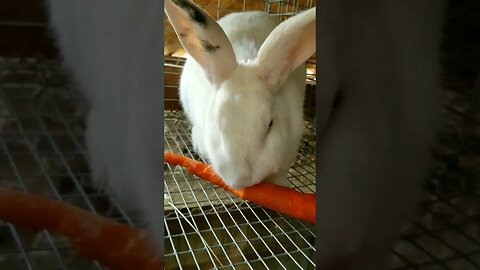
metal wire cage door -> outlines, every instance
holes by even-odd
[[[237,198],[220,188],[189,174],[181,168],[167,165],[164,172],[165,190],[165,267],[188,269],[315,269],[315,226],[276,213]],[[165,26],[165,135],[165,150],[180,154],[198,160],[205,162],[192,148],[189,122],[182,113],[178,98],[178,87],[179,77],[184,61],[184,52],[167,20]],[[297,161],[291,168],[287,177],[297,190],[308,193],[315,193],[315,144],[314,105],[315,61],[313,57],[307,65],[308,94],[310,103],[305,105],[306,117],[304,128],[304,136]],[[218,19],[232,12],[259,10],[279,15],[282,20],[314,5],[313,1],[215,1],[194,1],[212,16]]]

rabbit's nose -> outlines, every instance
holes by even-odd
[[[252,171],[250,166],[247,162],[236,161],[232,164],[237,164],[232,167],[231,163],[218,163],[214,169],[224,181],[228,186],[234,189],[241,189],[252,185]]]

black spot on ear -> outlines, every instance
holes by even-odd
[[[205,15],[195,6],[190,3],[189,1],[185,0],[172,0],[175,5],[181,8],[186,12],[187,12],[192,20],[203,27],[207,27],[207,19]]]
[[[185,33],[181,32],[179,33],[180,37],[184,37],[187,35]]]
[[[210,53],[214,53],[215,52],[222,47],[218,46],[220,45],[215,46],[209,42],[205,40],[201,40],[202,48],[203,46],[204,50]]]

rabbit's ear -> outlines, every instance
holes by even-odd
[[[259,76],[270,86],[275,87],[279,86],[285,82],[291,72],[307,60],[314,54],[316,46],[316,8],[314,7],[288,19],[278,25],[270,34],[260,48],[256,60],[259,70]]]
[[[231,44],[228,38],[222,29],[214,19],[193,3],[187,0],[166,0],[164,9],[183,47],[196,61],[203,69],[209,81],[215,86],[228,79],[237,65],[236,57]]]

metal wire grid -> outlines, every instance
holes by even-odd
[[[70,90],[66,79],[56,63],[33,59],[10,59],[2,58],[0,62],[0,185],[50,197],[79,206],[90,211],[133,225],[139,225],[119,205],[113,196],[96,191],[91,184],[87,157],[84,144],[84,110],[82,100]],[[288,269],[310,269],[313,264],[314,248],[313,250],[314,234],[313,228],[297,221],[291,221],[274,213],[266,211],[257,206],[250,206],[216,190],[214,194],[218,200],[215,204],[208,198],[201,199],[197,198],[192,202],[202,206],[196,210],[184,208],[194,219],[194,223],[201,230],[200,223],[196,219],[204,217],[208,220],[207,224],[213,224],[212,215],[225,227],[218,227],[206,232],[214,235],[219,244],[211,246],[214,253],[218,254],[217,249],[225,251],[229,246],[228,240],[217,231],[224,230],[231,237],[230,244],[245,250],[246,243],[256,245],[257,263],[247,251],[242,257],[251,261],[245,264],[256,269],[262,265],[270,267],[276,263],[282,265]],[[36,232],[17,228],[10,224],[2,224],[3,237],[5,245],[0,245],[0,269],[102,269],[98,263],[89,261],[76,255],[68,241],[62,237],[46,232]],[[308,171],[295,170],[291,173],[295,178],[303,177],[307,182],[293,182],[297,187],[305,192],[314,192],[314,162],[311,157],[305,156],[303,162]],[[178,247],[178,234],[174,234],[176,227],[172,222],[172,215],[167,213],[166,222],[168,244]],[[205,202],[215,205],[226,199],[236,203],[226,212],[218,211],[219,207],[209,210],[205,208]],[[257,243],[264,244],[268,251],[276,247],[269,244],[274,241],[283,245],[283,254],[266,256],[264,251]],[[179,125],[178,112],[175,117],[177,136],[186,135],[187,127]],[[174,190],[166,189],[166,194],[173,198],[181,197],[185,199],[189,196]],[[230,255],[227,260],[238,269],[242,269],[239,265],[238,258]],[[305,142],[311,154],[314,150],[314,136]],[[181,228],[190,239],[195,239],[184,223]],[[181,250],[173,255],[183,261],[187,257]],[[181,190],[198,191],[193,184],[189,182],[187,190],[183,185]],[[238,236],[251,236],[253,231],[257,236],[243,241]],[[202,255],[202,248],[193,249],[197,255]],[[311,137],[313,128],[310,122],[307,126]],[[203,242],[192,240],[193,246]],[[230,220],[225,219],[224,213],[228,213]],[[238,217],[243,217],[246,223],[242,223]],[[176,212],[175,220],[181,225]],[[166,129],[166,142],[168,142],[168,133]],[[288,264],[293,264],[296,268],[291,268]],[[170,180],[166,177],[167,187]],[[203,269],[204,264],[197,263]],[[289,246],[286,240],[292,241]],[[209,240],[208,236],[204,236],[205,240]],[[223,260],[220,253],[219,260]],[[176,202],[176,208],[180,208]]]
[[[439,137],[439,145],[434,152],[437,163],[432,170],[431,179],[425,189],[430,192],[426,196],[422,209],[417,218],[404,230],[402,241],[394,248],[397,258],[401,256],[405,263],[394,269],[480,269],[480,130],[480,110],[479,106],[480,76],[478,68],[480,63],[480,39],[476,38],[480,29],[478,18],[480,7],[479,1],[463,0],[449,2],[442,49],[444,100],[444,125]]]
[[[480,188],[477,178],[473,180],[478,184],[462,188],[467,170],[462,170],[454,172],[445,167],[449,159],[461,159],[463,155],[459,150],[459,143],[470,142],[469,145],[478,145],[478,137],[467,138],[462,129],[457,129],[461,122],[457,112],[469,104],[458,104],[459,89],[446,89],[445,94],[446,105],[445,115],[446,121],[445,128],[442,134],[443,139],[441,144],[436,151],[437,162],[430,181],[422,204],[422,208],[418,215],[402,232],[402,238],[392,249],[393,257],[389,269],[480,269],[480,223],[479,206]],[[200,158],[191,150],[189,133],[186,131],[187,127],[182,115],[177,113],[167,113],[166,136],[171,136],[169,146],[175,151],[194,158]],[[176,177],[172,177],[172,182],[185,181],[184,177],[190,177],[182,171]],[[190,231],[186,232],[182,230],[176,237],[187,237],[196,233]],[[201,255],[195,249],[190,246],[183,252]],[[180,205],[187,205],[190,199],[181,198]],[[209,224],[201,233],[213,230]],[[219,212],[227,211],[228,207],[220,207]],[[197,241],[200,246],[205,249],[203,241]],[[473,110],[479,119],[480,114],[479,110]],[[176,248],[172,246],[172,253],[168,256],[173,256]],[[187,229],[191,230],[190,224],[183,224]],[[173,215],[172,220],[182,217]],[[181,189],[186,190],[190,193],[193,188]],[[452,182],[452,173],[456,181]],[[234,200],[227,197],[226,201]],[[466,99],[471,101],[473,106],[473,99]],[[210,240],[214,243],[219,243],[214,240]],[[175,258],[182,261],[181,257]],[[166,184],[166,188],[170,185]],[[219,224],[222,228],[223,224]]]
[[[84,143],[84,118],[82,102],[67,85],[65,77],[58,67],[58,62],[33,59],[12,59],[0,57],[0,186],[49,197],[81,207],[95,213],[129,224],[134,225],[132,218],[125,213],[114,197],[97,191],[92,187]],[[0,227],[0,269],[104,269],[100,264],[78,256],[67,239],[45,231],[35,231],[18,228],[10,224],[1,222]]]
[[[184,172],[184,170],[167,166],[165,173],[165,206],[166,252],[165,256],[166,268],[178,266],[184,269],[314,269],[314,244],[315,234],[314,227],[285,217],[235,198],[228,193]],[[166,19],[165,24],[165,46],[167,50],[165,60],[165,142],[166,150],[179,153],[203,161],[192,149],[188,124],[181,112],[169,110],[179,110],[178,89],[179,76],[185,60],[174,53],[167,53],[177,50],[180,46],[173,30]],[[284,19],[314,5],[314,1],[216,1],[200,1],[194,1],[208,13],[218,19],[232,12],[259,10],[278,15]],[[314,129],[311,122],[306,122],[304,146],[297,162],[290,171],[289,179],[296,188],[304,192],[314,193],[315,185],[314,142],[315,142]],[[307,83],[315,84],[315,59],[313,56],[307,65]],[[175,208],[182,210],[180,214]]]
[[[314,245],[315,235],[314,226],[300,222],[235,198],[221,188],[217,188],[204,181],[186,173],[183,169],[167,166],[165,172],[165,222],[166,236],[165,259],[166,267],[178,265],[186,269],[314,269]],[[289,179],[295,188],[302,192],[315,193],[315,165],[314,160],[315,144],[314,127],[308,120],[305,124],[305,137],[298,161],[291,169]],[[204,161],[192,149],[188,124],[181,112],[165,111],[165,144],[166,150]],[[173,210],[169,203],[182,210],[183,215]],[[185,220],[185,216],[189,219],[190,225]]]
[[[131,218],[122,211],[114,197],[98,192],[91,186],[87,160],[83,143],[84,128],[82,102],[66,86],[66,81],[56,63],[30,59],[1,59],[0,66],[0,185],[6,186],[58,199],[133,225]],[[175,205],[201,233],[223,265],[251,267],[262,269],[269,265],[294,259],[300,264],[300,257],[308,251],[307,242],[312,233],[305,225],[252,205],[241,203],[227,194],[192,177],[180,169],[167,167],[166,194],[175,201]],[[431,192],[426,196],[422,214],[404,230],[402,240],[393,248],[394,256],[391,269],[478,269],[480,253],[479,194],[478,186],[460,189],[455,183],[444,184],[450,170],[443,170],[445,159],[440,158],[430,186]],[[76,255],[68,241],[59,236],[45,232],[37,232],[17,228],[10,224],[0,224],[0,269],[101,269],[101,266]],[[186,261],[194,255],[193,266],[219,265],[190,226],[178,213],[166,207],[166,261]],[[167,113],[166,148],[194,157],[189,142],[188,126],[178,113]],[[269,246],[272,251],[279,242],[283,244],[293,242],[304,252],[292,253],[290,247],[278,257],[264,256],[262,246]],[[261,245],[254,249],[258,254],[235,257],[230,252],[231,247],[244,251],[249,245]],[[291,180],[307,173],[292,170]],[[450,146],[445,151],[450,158],[461,154],[449,150]],[[447,111],[454,117],[461,107]],[[203,196],[187,197],[198,192],[202,192]],[[457,96],[453,89],[447,96]],[[270,224],[278,225],[280,229],[272,229]],[[291,226],[300,226],[300,230],[294,231]],[[314,188],[308,187],[304,192],[312,192]],[[218,201],[225,201],[230,205],[218,204]],[[305,184],[298,183],[296,187],[303,188]],[[453,177],[461,180],[461,174]],[[185,193],[178,193],[180,187]],[[192,241],[186,242],[187,237]]]

